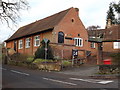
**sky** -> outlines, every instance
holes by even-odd
[[[107,13],[106,13],[109,8],[110,1],[111,2],[117,2],[120,0],[27,0],[29,4],[30,7],[29,10],[21,11],[20,14],[21,19],[18,21],[18,25],[16,26],[15,26],[11,24],[11,28],[10,28],[5,24],[1,24],[0,22],[0,42],[2,42],[7,39],[13,34],[21,27],[31,23],[37,20],[38,20],[42,19],[46,17],[54,14],[67,9],[71,7],[74,7],[79,9],[79,16],[83,23],[86,28],[89,26],[94,25],[98,25],[102,27],[100,28],[105,28],[106,22],[106,17]]]

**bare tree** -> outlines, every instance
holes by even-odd
[[[96,30],[101,27],[97,25],[98,26],[92,25],[92,26],[88,26],[87,29],[88,30]]]
[[[0,22],[5,23],[5,21],[8,25],[8,27],[11,20],[15,26],[17,24],[17,20],[20,19],[20,10],[27,10],[29,6],[28,7],[28,2],[25,0],[0,0]]]

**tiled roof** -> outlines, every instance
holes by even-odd
[[[104,40],[120,40],[120,25],[115,25],[117,26],[112,26],[111,28],[105,29],[105,33]]]
[[[116,25],[111,27],[110,28],[97,30],[88,30],[88,34],[89,38],[93,37],[97,37],[102,35],[103,40],[110,40],[108,41],[113,40],[120,40],[120,25]]]
[[[50,16],[45,18],[32,23],[27,25],[20,28],[7,40],[6,41],[6,42],[12,40],[23,37],[25,36],[34,34],[40,32],[45,31],[49,29],[53,29],[62,19],[67,13],[71,8],[70,8],[66,10],[65,10]]]
[[[88,36],[91,37],[98,37],[100,35],[105,33],[105,29],[99,29],[95,30],[88,30]]]

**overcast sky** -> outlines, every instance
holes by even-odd
[[[30,9],[27,11],[21,11],[21,20],[17,23],[20,24],[16,27],[12,27],[11,25],[12,29],[9,28],[4,24],[5,25],[1,24],[0,27],[0,42],[5,40],[11,36],[18,28],[33,22],[37,20],[39,20],[48,16],[52,15],[61,11],[67,9],[71,7],[75,7],[79,8],[79,16],[83,23],[86,28],[89,26],[94,25],[98,25],[102,27],[100,28],[104,28],[106,24],[106,15],[107,15],[106,13],[109,8],[109,6],[110,2],[114,2],[113,1],[117,2],[120,0],[27,0],[29,3]]]

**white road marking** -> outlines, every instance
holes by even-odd
[[[8,69],[2,68],[0,68],[2,70],[6,70]]]
[[[105,80],[101,80],[89,79],[82,79],[74,78],[70,78],[68,79],[74,80],[78,80],[87,82],[96,83],[103,84],[107,84],[115,81],[112,80],[106,81]]]
[[[113,82],[114,81],[101,81],[97,83],[105,84]]]
[[[55,82],[57,82],[65,84],[74,85],[78,85],[73,83],[67,82],[66,82],[58,80],[47,78],[43,78],[43,79]]]
[[[12,72],[25,75],[29,76],[29,74],[17,71],[13,70],[9,70]]]

